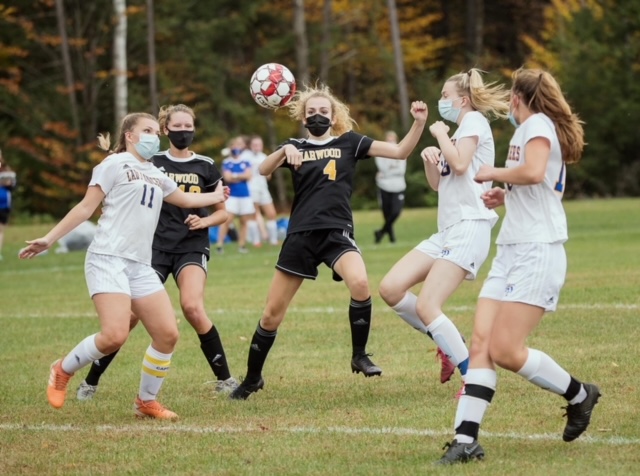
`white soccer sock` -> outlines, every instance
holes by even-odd
[[[468,444],[473,442],[474,438],[466,433],[470,433],[469,428],[473,427],[472,432],[476,434],[482,421],[484,414],[489,406],[497,385],[497,375],[495,370],[489,369],[469,369],[466,376],[465,391],[461,396],[459,400],[456,412],[454,427],[456,432],[455,439],[460,443]],[[458,431],[465,431],[465,433],[457,433]],[[466,426],[467,430],[463,430]]]
[[[463,376],[466,374],[469,356],[469,352],[458,330],[451,320],[446,315],[442,314],[425,328],[431,333],[433,339],[438,346],[449,358],[453,364],[459,367]]]
[[[275,245],[278,241],[277,224],[275,220],[268,220],[266,223],[266,227],[268,234],[270,244]]]
[[[64,371],[69,374],[73,374],[80,369],[88,364],[105,356],[106,354],[101,353],[97,348],[95,342],[96,334],[87,337],[76,346],[63,360],[61,366]]]
[[[172,353],[166,354],[160,352],[156,350],[150,345],[145,354],[142,365],[141,379],[139,391],[139,398],[144,401],[155,400],[158,394],[169,369]]]
[[[416,307],[417,301],[417,296],[408,290],[404,296],[396,305],[391,307],[398,315],[400,317],[412,327],[417,330],[427,335],[427,328],[417,315]]]
[[[534,384],[544,389],[560,395],[564,395],[568,388],[571,381],[571,377],[569,373],[557,364],[553,359],[543,352],[533,349],[528,349],[528,357],[524,365],[517,373]]]
[[[261,238],[260,236],[258,224],[256,220],[251,220],[247,222],[247,241],[253,244],[261,243]]]

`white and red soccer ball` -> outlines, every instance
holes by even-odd
[[[270,109],[276,109],[285,106],[291,99],[296,91],[296,83],[295,78],[289,69],[282,65],[277,63],[270,63],[260,66],[253,74],[250,81],[250,93],[256,103],[263,107]]]

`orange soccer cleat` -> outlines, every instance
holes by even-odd
[[[174,420],[178,418],[177,414],[167,409],[156,400],[143,401],[137,396],[134,405],[134,411],[137,418],[150,418],[166,420]]]
[[[47,397],[51,406],[57,409],[61,408],[64,404],[66,396],[67,388],[69,381],[73,374],[68,374],[63,370],[61,364],[63,359],[59,359],[51,364],[50,370],[50,374],[47,389]]]

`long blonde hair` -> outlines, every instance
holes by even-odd
[[[161,131],[164,131],[170,121],[172,114],[178,112],[183,112],[189,114],[195,122],[196,116],[193,109],[183,104],[178,104],[176,105],[172,105],[162,106],[159,112],[158,117],[158,121]]]
[[[568,164],[577,163],[580,159],[585,145],[584,138],[583,121],[572,111],[563,94],[559,85],[553,76],[548,72],[536,69],[527,69],[521,68],[512,73],[513,82],[512,93],[518,95],[530,110],[535,113],[542,112],[554,122],[564,161]]]
[[[314,86],[306,85],[304,91],[298,91],[293,100],[288,104],[289,116],[295,120],[302,121],[305,119],[306,105],[307,101],[314,97],[319,97],[326,98],[331,104],[333,126],[331,126],[332,135],[339,136],[351,130],[356,123],[350,116],[349,107],[334,96],[329,87],[323,84]]]
[[[446,82],[453,82],[459,95],[462,96],[468,96],[473,109],[481,113],[486,117],[490,119],[495,118],[507,118],[509,110],[509,92],[503,85],[494,82],[485,84],[482,77],[482,71],[473,67],[467,72],[457,74],[450,77]]]
[[[121,123],[118,134],[118,138],[114,147],[111,151],[110,148],[110,134],[106,133],[104,136],[102,133],[98,135],[98,143],[100,148],[108,152],[118,153],[126,151],[126,144],[125,133],[132,131],[140,119],[144,118],[153,120],[157,122],[157,118],[152,115],[147,113],[138,112],[128,114],[124,117]]]

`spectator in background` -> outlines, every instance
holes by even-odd
[[[255,209],[250,195],[248,183],[252,176],[251,164],[245,152],[246,142],[243,137],[239,136],[232,139],[229,144],[230,156],[224,159],[222,165],[223,182],[230,187],[230,195],[226,203],[226,207],[228,215],[228,220],[220,226],[216,248],[218,254],[224,253],[223,245],[231,224],[237,215],[240,219],[240,227],[238,235],[238,252],[247,253],[246,243],[247,235],[247,222],[255,215]]]
[[[249,149],[246,153],[246,157],[250,160],[253,172],[252,177],[248,183],[250,193],[255,209],[255,219],[248,221],[248,230],[249,240],[255,246],[261,246],[262,242],[268,240],[271,245],[278,245],[276,217],[276,210],[268,186],[268,177],[263,176],[257,172],[259,166],[267,157],[263,150],[263,142],[262,138],[256,135],[251,137],[249,143]]]
[[[2,249],[4,237],[4,231],[7,226],[12,206],[12,192],[16,185],[16,173],[4,162],[1,149],[0,152],[0,262],[2,259]]]
[[[386,233],[389,237],[389,240],[394,244],[396,240],[393,225],[400,215],[404,204],[404,192],[406,188],[405,176],[406,168],[406,161],[392,159],[381,157],[375,157],[375,161],[378,171],[376,175],[376,184],[378,188],[378,195],[384,219],[384,224],[382,228],[374,231],[375,243],[380,243]],[[397,145],[397,134],[393,131],[387,131],[385,141]]]

